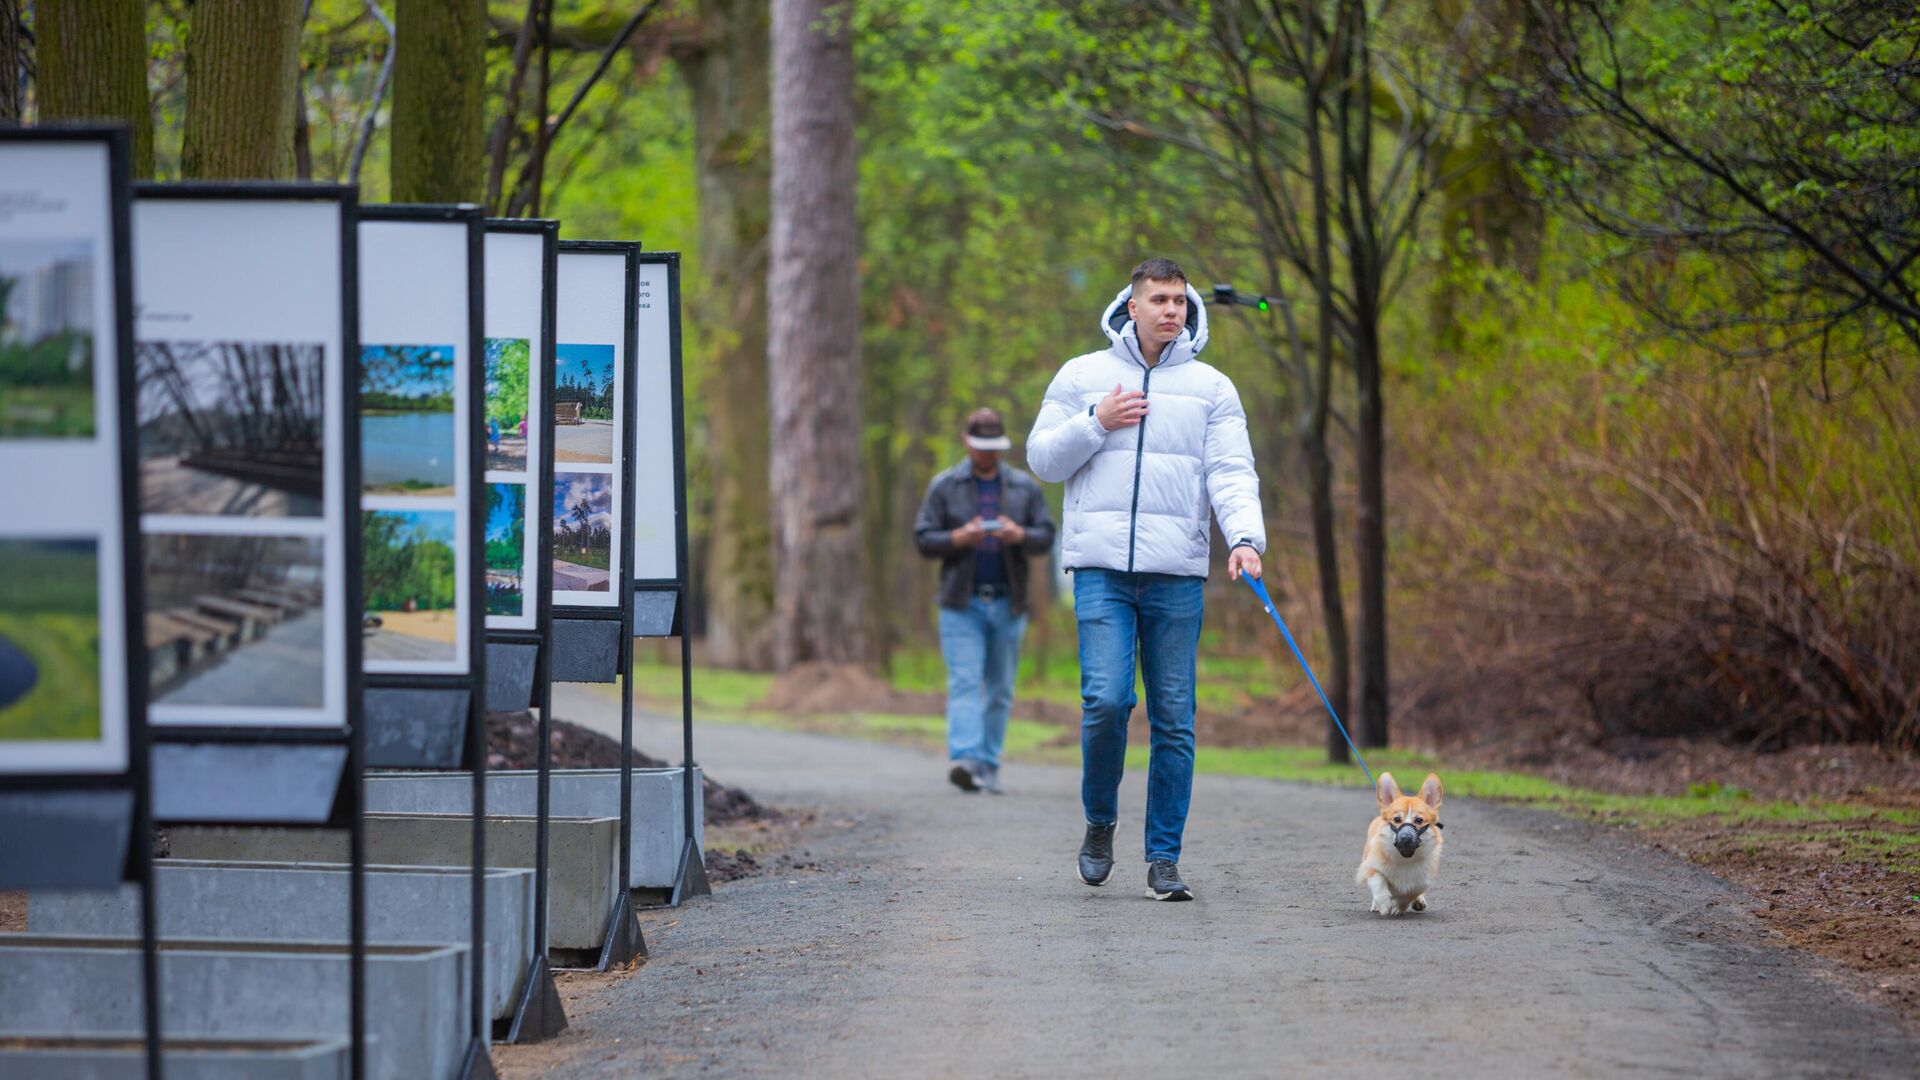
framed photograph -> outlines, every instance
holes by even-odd
[[[347,402],[358,385],[358,359],[352,324],[353,192],[328,185],[147,184],[138,186],[133,209],[137,450],[145,570],[149,721],[158,728],[222,732],[224,737],[292,728],[345,729],[349,722],[361,603],[350,574],[349,530],[359,526],[350,477],[357,473],[359,449]]]
[[[129,675],[139,670],[138,626],[129,625],[128,608],[138,609],[138,583],[130,581],[134,492],[122,484],[129,427],[122,387],[129,346],[127,149],[123,132],[98,128],[0,130],[0,563],[7,581],[0,589],[0,781],[31,777],[84,777],[87,784],[130,771],[142,694]]]
[[[559,255],[554,362],[554,472],[551,479],[553,603],[560,606],[622,608],[627,590],[611,588],[611,582],[628,580],[624,561],[627,440],[632,418],[625,414],[630,392],[628,371],[633,330],[633,268],[637,245],[622,243],[562,242]]]
[[[540,467],[551,408],[543,392],[548,380],[544,365],[551,350],[553,239],[549,232],[495,223],[485,234],[485,347],[484,400],[486,452],[485,467],[485,623],[488,630],[537,630],[540,528],[546,517],[538,511],[547,497]]]
[[[479,217],[453,207],[363,207],[358,227],[360,344],[359,422],[362,584],[365,607],[361,625],[363,669],[370,674],[466,674],[480,623],[474,610],[482,518],[476,511],[478,462],[483,352],[475,320]]]
[[[632,576],[636,583],[663,585],[684,582],[685,500],[684,422],[681,378],[680,269],[678,252],[644,252],[639,256],[635,286],[636,342],[632,367],[635,384],[635,413],[632,482],[634,502]]]

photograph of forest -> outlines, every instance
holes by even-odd
[[[489,483],[486,487],[485,562],[486,614],[520,617],[524,612],[524,596],[523,583],[526,567],[525,528],[526,524],[526,485],[517,483]]]
[[[363,578],[366,604],[363,653],[365,660],[444,661],[455,659],[457,646],[455,510],[377,510],[363,511]]]
[[[530,394],[529,380],[530,344],[526,338],[487,338],[485,344],[485,417],[488,443],[485,468],[489,471],[526,471]]]

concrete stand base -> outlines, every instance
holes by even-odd
[[[686,843],[683,770],[676,768],[632,769],[632,838],[629,889],[671,891],[681,879],[682,858]],[[367,808],[370,812],[440,814],[471,813],[472,782],[470,773],[435,773],[369,772],[366,781]],[[619,817],[619,772],[618,768],[554,770],[550,779],[550,813],[557,817]],[[532,770],[488,771],[487,806],[490,813],[530,817],[537,812],[537,773]],[[701,796],[702,774],[698,767],[691,770],[695,789],[693,838],[696,850],[703,851],[704,800]]]
[[[297,1042],[236,1040],[220,1041],[167,1040],[162,1048],[166,1080],[348,1080],[350,1069],[348,1043],[342,1039]],[[0,1047],[0,1075],[12,1080],[146,1080],[144,1048],[138,1041],[64,1038],[14,1040]]]
[[[345,866],[332,864],[208,862],[171,858],[155,861],[159,931],[162,939],[233,940],[256,942],[347,941],[349,875]],[[366,877],[368,940],[376,944],[425,945],[470,944],[470,873],[466,869],[404,866],[369,866]],[[493,868],[486,874],[486,954],[484,967],[489,1005],[495,1018],[510,1016],[533,952],[532,870]],[[29,932],[92,937],[136,937],[140,930],[137,887],[125,886],[115,891],[34,892],[28,900]]]
[[[289,1040],[344,1038],[350,1035],[349,954],[346,946],[174,941],[160,946],[162,1031],[174,1039],[275,1038]],[[138,940],[0,933],[0,1036],[81,1036],[138,1040],[143,1029]],[[448,1080],[461,1068],[468,1042],[467,950],[460,946],[369,946],[366,960],[369,1075]]]
[[[557,817],[549,819],[549,946],[557,948],[600,949],[617,891],[618,819]],[[346,833],[332,830],[253,828],[181,827],[169,831],[175,857],[233,862],[345,862],[349,851]],[[364,820],[369,863],[466,868],[471,861],[471,818],[465,815],[368,814]],[[488,816],[486,847],[489,866],[530,869],[534,864],[536,822],[532,817]]]

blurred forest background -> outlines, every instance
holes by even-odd
[[[365,202],[467,198],[502,214],[559,217],[567,238],[633,238],[686,255],[686,344],[698,656],[716,666],[766,670],[819,661],[924,672],[933,644],[933,572],[910,547],[911,516],[932,473],[959,459],[959,418],[983,403],[1002,410],[1019,443],[1058,364],[1104,344],[1096,316],[1143,256],[1174,257],[1205,296],[1216,282],[1271,299],[1266,308],[1214,305],[1208,359],[1235,379],[1249,412],[1270,515],[1269,579],[1328,685],[1371,743],[1509,740],[1631,748],[1648,738],[1708,736],[1762,749],[1809,742],[1920,743],[1920,8],[1893,0],[1066,0],[653,0],[154,0],[0,0],[0,115],[133,117],[146,176],[357,179]],[[1216,573],[1203,651],[1209,672],[1258,701],[1256,738],[1316,732],[1315,703],[1255,606]],[[1028,638],[1029,682],[1071,681],[1072,612],[1049,602]],[[857,179],[844,218],[802,210],[845,167]],[[800,214],[839,248],[779,229]]]

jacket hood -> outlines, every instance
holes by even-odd
[[[1182,363],[1195,357],[1204,349],[1209,339],[1207,313],[1199,293],[1188,283],[1186,289],[1189,304],[1185,325],[1180,335],[1166,347],[1158,366],[1164,367]],[[1101,326],[1116,354],[1142,366],[1146,365],[1139,347],[1135,323],[1127,311],[1127,301],[1131,298],[1132,288],[1130,284],[1121,288],[1102,315]]]

